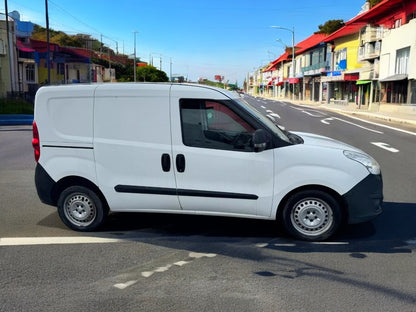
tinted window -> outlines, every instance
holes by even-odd
[[[241,151],[253,151],[251,140],[255,129],[248,123],[232,110],[224,103],[217,101],[193,99],[181,99],[180,103],[183,143],[188,146],[217,149]]]

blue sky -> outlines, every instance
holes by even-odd
[[[134,31],[139,31],[136,35],[136,53],[146,62],[153,57],[153,64],[159,68],[162,59],[162,69],[169,75],[172,60],[172,74],[182,75],[195,82],[200,76],[214,81],[214,75],[221,75],[231,83],[237,82],[241,86],[248,73],[278,57],[284,50],[284,45],[278,39],[291,46],[291,32],[269,28],[273,25],[289,28],[295,27],[295,42],[303,40],[318,30],[318,26],[331,19],[349,20],[358,14],[366,0],[339,1],[335,0],[303,0],[289,1],[275,0],[265,1],[241,0],[237,1],[217,0],[178,0],[174,1],[162,0],[113,1],[77,0],[48,0],[50,27],[70,34],[83,33],[89,34],[99,40],[102,34],[104,44],[115,50],[117,41],[119,53],[134,54]],[[30,21],[45,26],[45,0],[8,0],[8,11],[18,10],[22,21]],[[4,12],[4,1],[0,5],[0,11]]]

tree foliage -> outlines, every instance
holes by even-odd
[[[318,25],[319,31],[315,32],[315,34],[326,34],[328,35],[336,31],[344,26],[345,24],[343,20],[328,20],[322,25]]]
[[[68,35],[62,31],[58,31],[51,29],[49,30],[50,38],[50,42],[57,44],[61,46],[71,47],[84,48],[90,49],[95,51],[99,51],[101,46],[101,42],[97,40],[92,38],[88,35],[79,34],[75,35]],[[34,26],[34,30],[31,37],[36,40],[47,41],[47,33],[46,28],[36,24]],[[102,49],[104,49],[103,52],[108,51],[103,45]]]
[[[149,66],[143,66],[137,67],[136,76],[137,81],[146,82],[168,82],[169,80],[168,76],[167,75],[164,71],[159,70],[153,66],[147,65]]]
[[[366,1],[370,4],[370,8],[371,8],[376,5],[382,1],[384,0],[368,0]]]

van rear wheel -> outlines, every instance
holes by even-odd
[[[341,223],[341,219],[342,217],[340,205],[332,196],[325,192],[317,190],[307,190],[296,193],[289,198],[284,207],[283,212],[283,223],[287,231],[294,236],[303,240],[314,241],[321,241],[326,239],[335,233]]]
[[[70,228],[77,231],[92,231],[99,227],[104,221],[108,213],[108,210],[103,203],[97,194],[88,188],[81,186],[71,186],[62,192],[58,200],[58,213],[63,222]]]

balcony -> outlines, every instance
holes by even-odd
[[[380,56],[381,46],[381,41],[376,41],[378,42],[373,42],[364,44],[364,45],[359,47],[358,54],[358,60],[359,62],[372,60],[377,58]]]
[[[383,28],[378,26],[366,25],[368,26],[363,27],[360,32],[360,45],[364,45],[367,43],[375,42],[381,40],[383,35]]]
[[[308,76],[319,75],[322,73],[330,70],[329,62],[325,61],[326,62],[321,62],[310,66],[302,67],[301,70],[303,74],[303,75]]]

